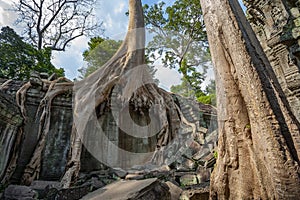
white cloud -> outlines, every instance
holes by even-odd
[[[157,73],[156,71],[155,77],[160,81],[159,86],[164,89],[170,91],[170,87],[173,85],[177,85],[181,83],[181,75],[174,69],[170,69],[165,67],[161,65],[156,65]]]
[[[0,7],[0,26],[3,26],[4,25],[3,21],[4,23],[4,17],[3,19],[4,12],[3,8]]]
[[[116,39],[123,39],[127,30],[128,18],[125,14],[128,9],[128,4],[127,0],[111,0],[109,1],[103,1],[99,4],[99,8],[97,10],[97,16],[99,19],[103,21],[103,23],[105,31],[105,36],[115,39],[117,34],[119,38]]]
[[[117,13],[122,13],[123,11],[123,15],[126,11],[125,8],[126,3],[125,5],[125,2],[120,2],[119,6],[114,9],[114,13],[119,14]]]
[[[210,82],[210,80],[215,80],[214,71],[212,66],[211,65],[207,71],[206,78],[201,85],[201,89],[204,91],[206,88],[206,87]]]
[[[17,2],[17,0],[1,0],[0,2],[3,2],[7,4],[12,4]]]
[[[10,10],[12,7],[12,2],[14,1],[6,0],[0,0],[0,26],[10,26],[16,29],[18,27],[14,27],[13,24],[17,17],[17,14]]]
[[[88,48],[88,41],[89,39],[85,37],[82,37],[77,39],[72,42],[70,48],[68,48],[66,52],[54,52],[53,55],[53,64],[58,68],[64,68],[66,77],[72,80],[73,79],[77,77],[78,77],[78,69],[84,65],[82,53]]]

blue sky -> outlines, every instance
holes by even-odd
[[[108,37],[112,39],[123,39],[127,29],[128,17],[124,15],[128,8],[128,0],[99,0],[99,4],[95,5],[97,17],[103,22],[103,28],[105,29],[104,36]],[[77,70],[85,65],[82,55],[83,51],[87,49],[88,46],[87,43],[90,40],[84,36],[73,41],[70,47],[64,52],[55,52],[53,55],[53,62],[56,67],[61,67],[65,69],[65,73],[67,77],[71,80],[75,78],[79,75]],[[159,66],[156,75],[160,82],[160,86],[165,89],[169,89],[170,85],[179,84],[181,77],[176,70],[172,70]],[[9,26],[13,27],[16,31],[20,33],[22,29],[13,25],[13,23],[16,19],[16,15],[12,12],[7,11],[10,7],[10,3],[17,0],[0,0],[0,26]],[[143,3],[152,4],[160,1],[158,0],[142,0]],[[214,71],[210,70],[208,76],[211,77],[213,76],[213,72]],[[168,4],[174,1],[172,0],[163,0]]]

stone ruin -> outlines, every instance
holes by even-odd
[[[217,139],[215,110],[210,106],[199,104],[175,95],[183,113],[189,121],[197,124],[199,138],[191,145],[190,152],[186,152],[185,157],[172,165],[153,170],[146,170],[138,166],[130,170],[112,169],[97,161],[87,150],[83,151],[81,159],[81,171],[77,186],[68,190],[60,188],[59,181],[64,172],[69,150],[69,140],[72,123],[72,94],[62,94],[53,101],[50,131],[47,137],[46,146],[43,152],[43,158],[48,158],[42,160],[40,175],[38,179],[32,183],[30,187],[10,185],[4,192],[3,196],[14,198],[27,196],[32,197],[39,193],[40,197],[64,199],[80,198],[91,191],[96,190],[85,199],[100,195],[104,198],[115,195],[105,191],[113,191],[117,188],[123,188],[125,183],[130,189],[130,194],[124,193],[125,198],[155,199],[159,198],[164,199],[157,193],[164,194],[165,199],[177,199],[181,194],[181,199],[207,199],[210,169],[214,164],[213,150]],[[288,99],[296,117],[300,120],[300,15],[300,2],[295,0],[280,1],[262,0],[243,0],[247,10],[247,17],[263,47],[267,56]],[[24,83],[16,81],[0,80],[0,89],[0,173],[1,187],[7,187],[6,183],[19,184],[25,168],[31,157],[37,141],[37,135],[38,123],[36,119],[37,108],[41,99],[46,93],[41,84],[37,84],[28,91],[26,103],[28,118],[25,122],[15,97],[15,93]],[[116,125],[107,119],[107,131],[112,132],[111,139],[120,144],[130,143],[131,138],[120,137],[116,130]],[[155,148],[155,139],[152,140],[147,148],[151,149]],[[148,191],[150,196],[143,196],[139,190]],[[134,145],[131,140],[131,150],[136,150],[140,147]],[[17,160],[10,159],[17,154]],[[18,141],[22,141],[19,145],[15,145]],[[181,186],[185,191],[177,188]],[[114,182],[120,179],[127,180]],[[105,187],[100,191],[96,189]],[[23,132],[19,128],[23,126]],[[0,188],[0,194],[4,190]],[[12,196],[16,193],[20,196]],[[35,79],[34,83],[40,82]],[[197,109],[201,110],[198,114]]]
[[[282,88],[287,97],[295,116],[300,122],[300,2],[296,0],[280,0],[276,1],[268,0],[244,0],[244,3],[247,8],[247,12],[246,16],[258,38],[272,66]]]
[[[77,182],[77,188],[73,189],[65,190],[61,188],[59,183],[64,173],[68,158],[68,154],[70,146],[70,136],[72,128],[72,90],[56,97],[52,104],[51,113],[50,126],[42,156],[40,171],[38,179],[31,183],[31,189],[36,189],[29,194],[36,195],[35,191],[41,191],[38,198],[50,198],[51,195],[57,198],[62,198],[67,195],[69,199],[75,199],[117,180],[121,179],[132,180],[139,180],[149,178],[157,178],[166,181],[171,181],[179,186],[190,188],[199,186],[206,187],[206,194],[208,190],[209,179],[215,160],[213,151],[216,146],[217,136],[217,121],[216,110],[211,106],[197,103],[192,100],[173,94],[183,114],[188,121],[196,125],[197,130],[197,134],[189,148],[185,151],[180,159],[158,169],[151,166],[136,166],[131,169],[113,169],[100,162],[96,159],[84,148],[81,157],[81,168],[79,180]],[[36,147],[38,140],[39,121],[40,117],[38,111],[39,105],[47,90],[43,84],[42,79],[46,79],[45,75],[34,74],[30,79],[31,86],[26,93],[25,107],[26,111],[26,119],[20,108],[20,102],[16,99],[16,94],[25,83],[20,81],[10,80],[0,80],[0,139],[1,143],[0,150],[0,175],[2,187],[10,185],[4,194],[6,197],[19,190],[26,191],[26,186],[18,186],[22,181],[22,177]],[[153,152],[156,146],[156,137],[149,137],[146,142],[141,138],[135,140],[129,136],[124,134],[119,130],[115,121],[109,110],[103,116],[102,124],[109,139],[120,147],[132,152],[150,151]],[[56,187],[56,193],[50,192],[49,187]],[[183,131],[188,135],[192,132],[189,128]],[[77,196],[69,196],[75,192]],[[148,145],[141,145],[144,143]]]

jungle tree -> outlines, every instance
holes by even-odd
[[[211,180],[211,190],[210,194],[212,199],[297,199],[300,194],[300,173],[299,169],[300,147],[300,124],[292,113],[290,107],[271,66],[261,46],[237,1],[233,0],[201,0],[214,68],[216,80],[219,130],[218,151],[218,159]]]
[[[100,161],[110,166],[109,160],[113,157],[115,152],[119,152],[119,155],[123,155],[124,151],[114,144],[114,151],[106,152],[103,148],[109,145],[105,135],[101,133],[101,126],[99,126],[98,121],[106,111],[107,107],[111,109],[112,114],[119,114],[115,119],[119,129],[130,126],[131,134],[138,134],[135,136],[141,138],[155,135],[157,143],[155,152],[146,152],[147,155],[137,153],[129,154],[128,152],[118,161],[119,167],[128,167],[127,163],[132,160],[134,161],[138,160],[144,164],[146,158],[148,162],[158,165],[164,164],[164,155],[167,145],[173,142],[176,147],[181,148],[186,145],[180,145],[181,139],[185,142],[182,137],[178,137],[180,129],[187,126],[191,127],[192,132],[195,133],[196,129],[195,125],[188,122],[182,114],[179,107],[176,103],[174,97],[168,92],[157,87],[146,64],[145,47],[145,31],[142,4],[140,0],[129,0],[129,22],[127,35],[119,49],[111,59],[96,71],[89,76],[80,81],[73,83],[62,78],[51,82],[45,82],[44,84],[48,85],[48,91],[43,99],[39,109],[41,118],[40,119],[39,139],[30,161],[26,167],[22,179],[22,183],[29,185],[33,180],[39,176],[41,166],[42,152],[44,148],[47,135],[49,131],[52,101],[57,95],[67,93],[73,90],[74,104],[73,127],[70,142],[69,160],[66,167],[66,171],[61,181],[64,187],[68,187],[75,181],[78,176],[80,168],[80,158],[83,144],[91,153],[95,147],[97,153],[92,155]],[[26,98],[26,91],[32,86],[28,82],[18,91],[17,96],[18,105],[20,106],[24,116],[26,116],[26,111],[24,102]],[[135,115],[147,122],[145,128],[138,126],[132,121],[131,117],[122,115],[129,112],[131,115]],[[88,146],[88,142],[100,142],[102,145],[96,145]],[[88,138],[91,134],[92,138]]]
[[[18,0],[18,2],[14,3],[15,10],[19,16],[17,22],[25,25],[26,38],[35,46],[39,49],[48,48],[57,51],[65,51],[66,47],[75,39],[84,35],[90,35],[96,32],[99,34],[100,23],[95,20],[94,11],[96,0]]]
[[[29,80],[30,75],[33,71],[38,72],[45,72],[50,75],[55,73],[59,76],[64,76],[64,69],[57,69],[52,65],[51,60],[51,50],[47,48],[39,50],[34,47],[30,44],[26,43],[12,28],[8,27],[2,27],[0,34],[0,77],[6,79]]]
[[[172,5],[168,6],[163,2],[157,3],[151,6],[146,5],[144,6],[145,12],[145,20],[147,29],[153,37],[148,44],[146,51],[150,60],[154,61],[161,58],[163,65],[166,67],[177,69],[183,76],[184,81],[186,81],[195,92],[196,96],[200,96],[204,93],[201,90],[201,84],[205,78],[206,71],[210,59],[204,22],[199,0],[176,0]]]

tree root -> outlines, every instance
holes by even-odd
[[[21,111],[21,113],[26,123],[27,119],[26,109],[25,107],[26,95],[28,90],[31,86],[31,84],[32,83],[28,82],[25,84],[17,91],[16,96],[16,100],[17,104],[19,107]]]
[[[29,163],[26,167],[21,181],[22,184],[29,185],[35,179],[39,177],[41,161],[42,157],[42,152],[45,146],[46,137],[47,137],[50,127],[51,112],[51,108],[52,102],[55,97],[59,95],[67,92],[71,92],[73,84],[68,80],[64,78],[60,78],[51,82],[43,81],[44,84],[50,84],[47,92],[45,96],[41,101],[36,115],[38,119],[39,113],[40,113],[39,121],[38,140],[36,147]],[[19,90],[21,95],[18,105],[24,108],[25,102],[26,93],[25,93],[30,86],[25,84],[27,87],[23,87]],[[62,83],[59,81],[68,81]],[[25,109],[24,110],[23,114],[25,113]]]

